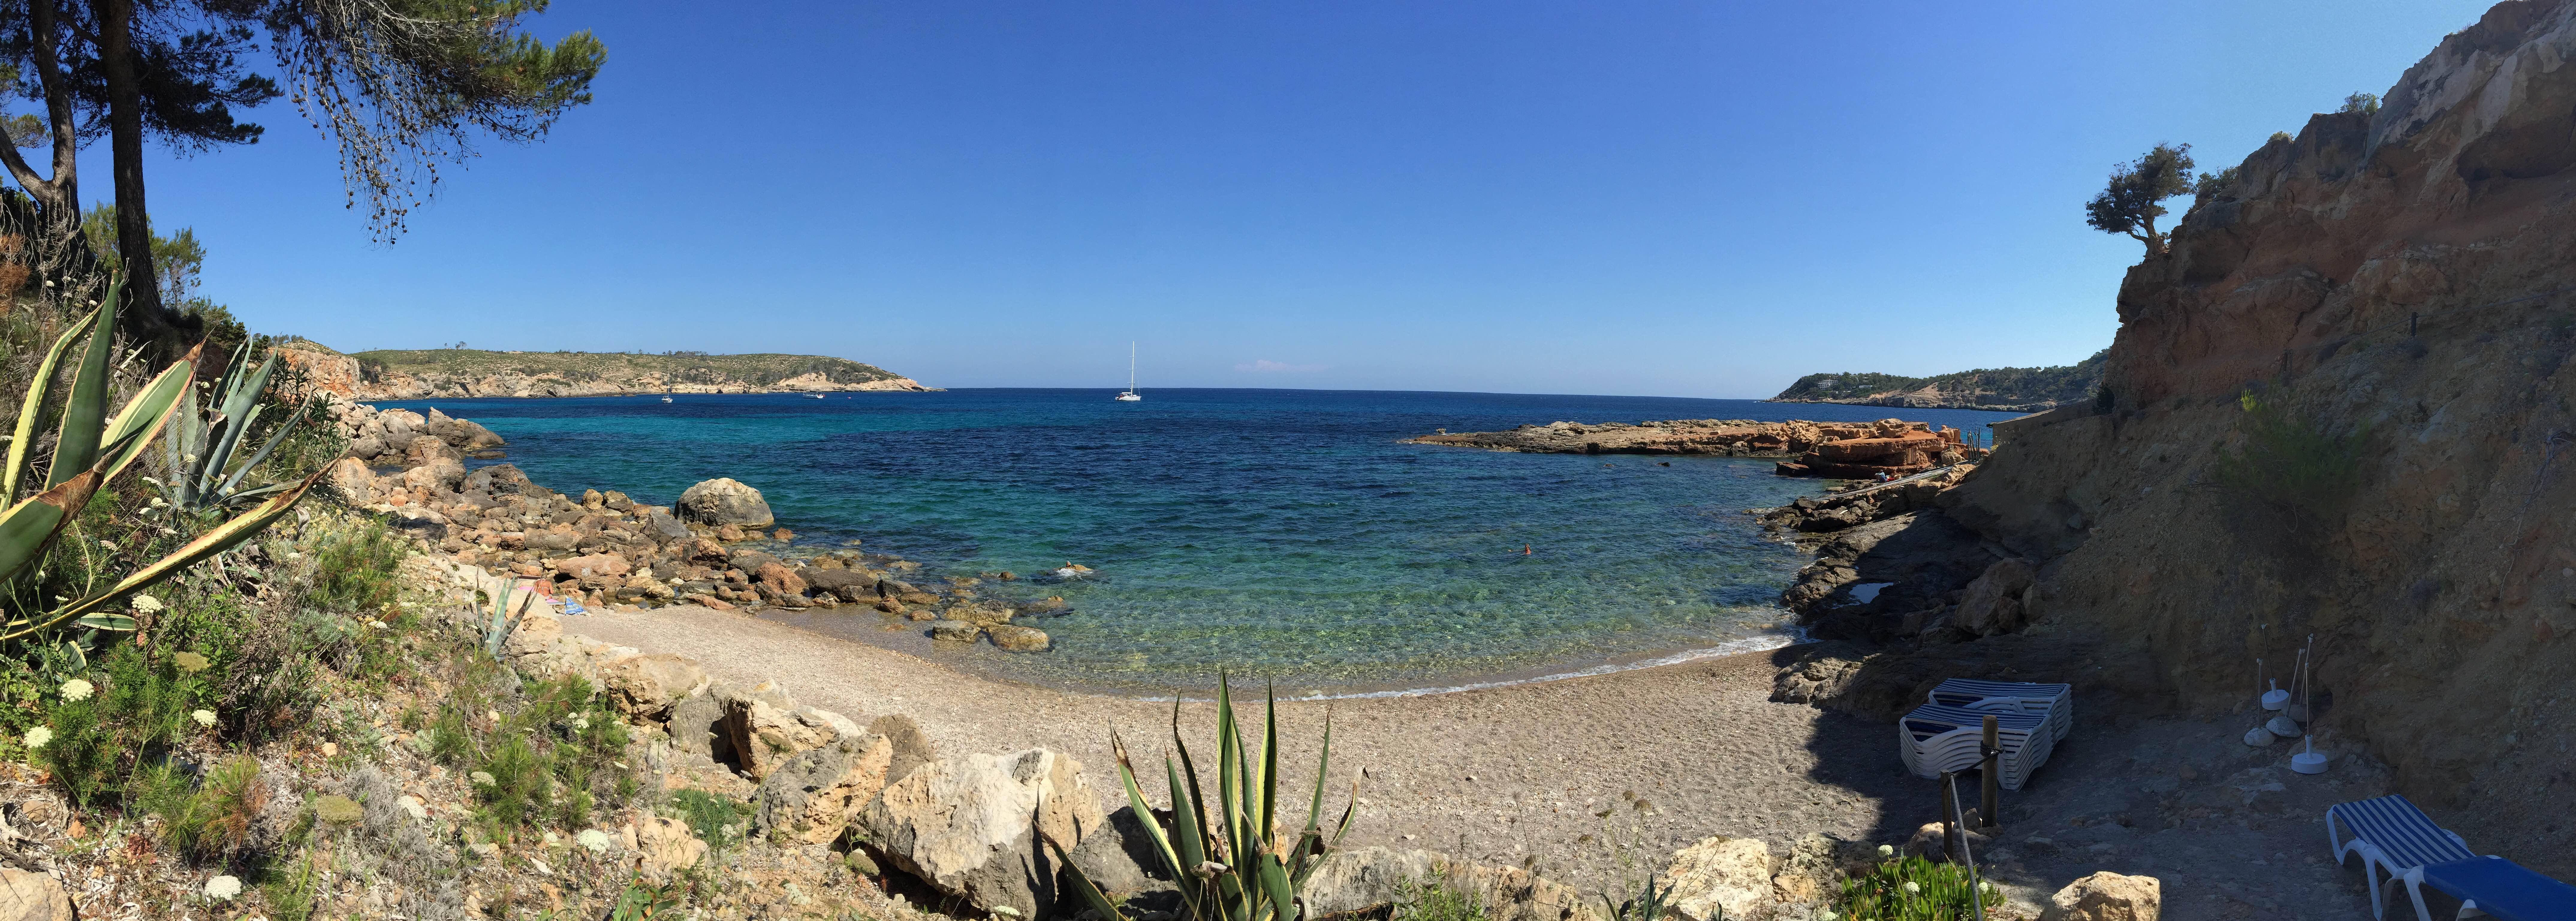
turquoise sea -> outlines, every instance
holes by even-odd
[[[476,419],[510,440],[507,460],[554,490],[617,489],[661,505],[698,480],[727,475],[759,488],[800,543],[837,548],[849,541],[923,563],[925,577],[1011,570],[1025,578],[977,587],[985,597],[1068,599],[1075,613],[1034,621],[1057,641],[1047,654],[932,647],[913,623],[862,610],[768,615],[1016,680],[1141,694],[1212,686],[1217,667],[1275,678],[1284,693],[1384,693],[1572,672],[1783,643],[1777,594],[1807,558],[1763,534],[1745,511],[1821,491],[1822,482],[1773,476],[1771,460],[1519,454],[1396,443],[1438,428],[1468,432],[1563,420],[1593,422],[1685,418],[1918,419],[1975,430],[2012,414],[1670,398],[1274,390],[1151,390],[1143,403],[1113,403],[1107,390],[985,389],[924,393],[697,395],[563,399],[427,400],[388,404]],[[1028,578],[1072,561],[1098,570],[1080,581]]]

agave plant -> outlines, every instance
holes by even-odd
[[[238,464],[233,463],[244,436],[256,423],[264,407],[261,400],[279,360],[274,349],[255,371],[248,371],[250,343],[246,340],[235,352],[224,376],[212,389],[204,413],[200,412],[197,381],[189,379],[178,413],[178,429],[165,442],[172,479],[162,485],[170,503],[191,510],[235,508],[292,487],[294,483],[276,483],[245,489],[241,485],[244,476],[269,456],[289,436],[311,406],[305,403],[253,454]]]
[[[15,583],[43,558],[57,535],[88,503],[99,488],[125,470],[163,429],[192,383],[202,344],[148,382],[112,418],[107,415],[113,331],[122,279],[111,282],[100,307],[63,334],[47,353],[28,389],[0,475],[0,497],[10,501],[0,516],[0,583]],[[0,642],[19,640],[67,624],[110,632],[132,631],[136,625],[132,617],[108,612],[110,604],[248,539],[289,510],[319,476],[318,472],[250,510],[201,533],[176,550],[112,583],[45,610],[10,610],[0,628]],[[40,422],[58,394],[55,380],[63,358],[85,341],[68,390],[60,395],[62,408],[52,456],[41,479],[35,478],[33,448]],[[22,487],[37,492],[21,500]],[[23,600],[30,592],[12,593]]]
[[[1329,842],[1320,828],[1330,750],[1329,716],[1306,822],[1293,840],[1282,840],[1277,826],[1279,765],[1275,692],[1269,695],[1258,759],[1248,754],[1222,673],[1218,699],[1216,809],[1213,822],[1196,763],[1179,733],[1179,703],[1175,702],[1171,737],[1179,762],[1166,755],[1166,775],[1173,807],[1169,830],[1163,828],[1142,792],[1125,746],[1113,730],[1113,752],[1128,800],[1183,898],[1185,921],[1293,921],[1305,913],[1298,896],[1308,878],[1348,830],[1356,797],[1346,807]],[[1071,863],[1062,844],[1049,836],[1046,843],[1082,898],[1105,921],[1124,921],[1125,917],[1103,891]]]

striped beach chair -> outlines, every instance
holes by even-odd
[[[2420,910],[2422,870],[2427,867],[2477,858],[2459,836],[2441,828],[2405,797],[2394,794],[2371,799],[2342,803],[2329,807],[2325,816],[2330,845],[2339,865],[2357,853],[2362,859],[2371,894],[2374,917],[2384,917],[2380,876],[2383,869],[2390,880],[2405,881]]]
[[[1979,710],[1928,703],[1910,712],[1898,721],[1899,752],[1909,770],[1923,778],[1937,778],[1941,773],[1977,767],[1982,761],[1983,720],[1989,715],[1997,719],[1998,745],[2003,751],[1998,760],[1999,783],[2004,789],[2020,790],[2034,770],[2046,762],[2055,741],[2048,714],[2016,711]]]
[[[1947,706],[1984,710],[2015,710],[2046,713],[2050,718],[2050,727],[2054,740],[2063,740],[2071,730],[2073,711],[2071,684],[1985,681],[1955,678],[1940,682],[1927,695],[1930,703]]]
[[[2491,855],[2484,858],[2425,866],[2400,877],[2408,883],[2421,921],[2432,921],[2419,887],[2428,885],[2463,901],[2458,918],[2476,917],[2482,914],[2510,921],[2576,921],[2576,887]]]

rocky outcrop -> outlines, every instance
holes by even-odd
[[[827,844],[841,837],[866,804],[885,786],[894,755],[894,743],[883,735],[843,734],[823,746],[791,756],[763,778],[755,796],[754,834],[779,834],[808,844]]]
[[[767,528],[775,523],[771,510],[759,491],[730,478],[718,478],[699,482],[683,492],[676,504],[676,509],[681,520],[712,526],[732,525],[755,528]]]
[[[2161,881],[2155,877],[2130,875],[2101,871],[2077,880],[2055,893],[2041,913],[2039,921],[2157,921],[2161,916]]]
[[[1427,850],[1371,847],[1334,851],[1318,864],[1300,894],[1308,918],[1368,916],[1408,900],[1427,883],[1436,882],[1449,891],[1476,899],[1491,921],[1602,921],[1601,905],[1571,888],[1515,867],[1496,867],[1467,863]]]
[[[1045,748],[1001,755],[971,755],[929,763],[885,787],[863,810],[855,824],[867,848],[879,859],[984,912],[1007,907],[1020,918],[1043,921],[1057,905],[1055,859],[1045,850],[1042,835],[1071,850],[1107,820],[1073,758]]]
[[[2322,114],[2253,152],[2179,221],[2168,250],[2130,268],[2118,292],[2119,333],[2107,357],[2100,410],[2058,415],[2006,437],[1994,457],[1940,500],[1951,516],[2012,556],[2036,561],[2019,631],[1980,639],[1945,655],[2010,661],[2014,649],[2060,641],[2093,651],[2031,676],[2073,682],[2103,707],[2227,711],[2243,705],[2255,657],[2283,663],[2314,633],[2318,740],[2360,745],[2395,768],[2395,785],[2474,843],[2558,876],[2576,875],[2576,825],[2529,803],[2567,790],[2566,752],[2575,740],[2576,626],[2576,480],[2564,449],[2576,435],[2576,316],[2567,294],[2576,280],[2576,65],[2576,4],[2535,0],[2500,4],[2407,70],[2376,110]]]
[[[49,875],[10,867],[0,867],[0,921],[72,921],[78,916],[62,884]]]
[[[468,349],[370,351],[336,358],[348,362],[347,370],[318,356],[304,360],[328,370],[333,391],[356,399],[381,400],[476,397],[564,397],[645,394],[901,391],[936,390],[871,365],[831,357],[775,354],[719,355],[485,351]]]
[[[1716,921],[1747,917],[1756,906],[1768,906],[1772,900],[1772,862],[1767,845],[1759,839],[1712,836],[1677,851],[1664,875],[1671,889],[1671,910],[1689,921]]]
[[[1794,462],[1777,465],[1777,473],[1867,480],[1883,474],[1899,476],[1923,472],[1937,465],[1982,459],[1984,450],[1963,446],[1957,429],[1891,419],[1872,423],[1727,420],[1667,420],[1633,424],[1615,422],[1592,424],[1561,421],[1497,432],[1441,433],[1406,439],[1406,443],[1433,444],[1540,453],[1692,455],[1794,458]]]
[[[339,434],[350,442],[347,456],[369,466],[416,467],[443,459],[495,459],[502,457],[506,442],[488,429],[469,420],[452,419],[433,407],[426,415],[406,409],[380,410],[370,405],[334,400],[325,405]]]

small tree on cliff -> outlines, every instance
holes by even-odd
[[[2192,171],[2195,165],[2189,154],[2190,145],[2159,144],[2132,163],[2116,165],[2105,190],[2085,205],[2088,225],[2107,233],[2124,233],[2143,242],[2149,255],[2165,253],[2165,236],[2155,228],[2155,219],[2169,213],[2159,202],[2195,191]]]

